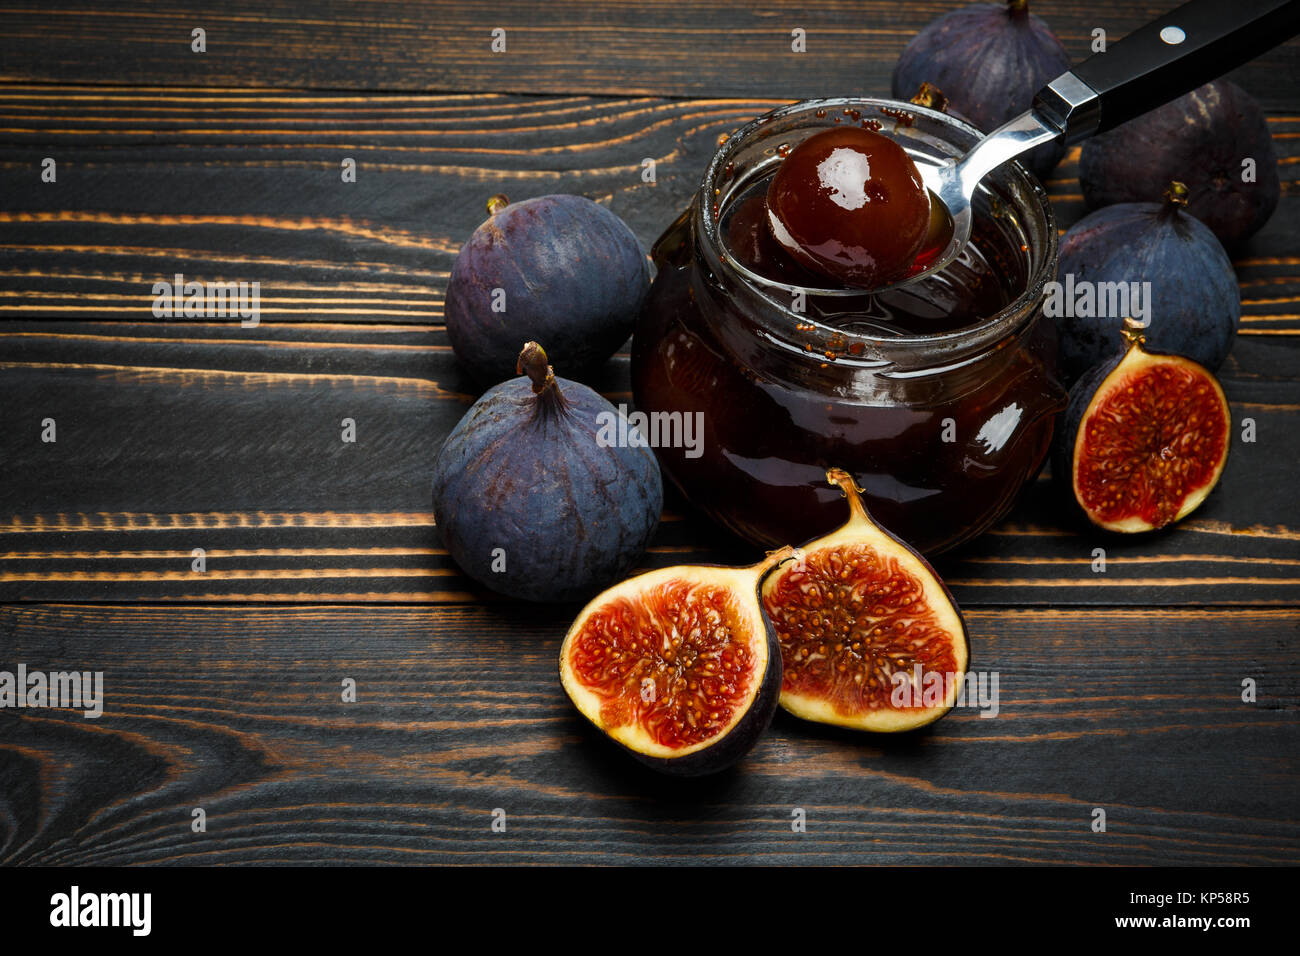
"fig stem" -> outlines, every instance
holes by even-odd
[[[1189,192],[1187,186],[1183,183],[1179,181],[1171,181],[1170,185],[1164,193],[1163,197],[1169,204],[1185,208],[1188,204],[1188,198]]]
[[[1007,0],[1007,5],[1008,13],[1014,18],[1022,18],[1028,14],[1028,0]]]
[[[1132,317],[1125,317],[1121,334],[1127,348],[1131,348],[1145,345],[1146,339],[1144,332],[1145,327]]]
[[[769,571],[790,559],[802,556],[802,551],[794,546],[787,545],[767,553],[765,559],[753,567],[761,580]]]
[[[525,374],[530,378],[534,394],[541,394],[549,389],[554,389],[558,394],[553,368],[549,365],[546,354],[541,346],[535,341],[529,341],[524,345],[517,362],[517,374]]]
[[[941,112],[947,112],[948,100],[942,91],[928,82],[923,81],[917,92],[910,100],[913,104]]]
[[[840,468],[832,468],[825,473],[827,481],[841,489],[849,503],[851,514],[856,519],[870,520],[861,497],[864,491],[857,483],[850,473]]]
[[[509,205],[510,199],[504,194],[499,193],[494,195],[487,200],[486,206],[489,216],[494,215]]]

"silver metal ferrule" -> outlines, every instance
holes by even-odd
[[[1071,72],[1067,72],[1051,82],[1036,95],[1033,104],[1033,110],[1061,131],[1063,140],[1067,144],[1086,138],[1094,133],[1100,125],[1101,115],[1100,97],[1095,91]]]

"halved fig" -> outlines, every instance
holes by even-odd
[[[776,569],[763,583],[763,605],[776,630],[784,666],[780,705],[795,716],[813,721],[873,732],[898,732],[918,728],[939,719],[955,705],[969,661],[966,626],[951,595],[930,565],[911,547],[874,523],[863,505],[861,488],[846,471],[831,468],[826,480],[844,490],[851,516],[841,528],[802,547],[800,558]]]
[[[1053,470],[1058,480],[1065,481],[1074,500],[1093,524],[1111,531],[1131,533],[1160,529],[1188,515],[1203,502],[1220,478],[1226,461],[1231,427],[1230,409],[1220,384],[1209,370],[1186,357],[1148,351],[1140,328],[1130,318],[1122,333],[1129,346],[1120,357],[1099,364],[1074,386],[1057,441]]]
[[[560,680],[577,709],[600,730],[642,762],[664,773],[695,777],[723,770],[745,755],[772,721],[781,685],[781,658],[774,631],[761,609],[758,590],[761,580],[772,568],[796,555],[794,549],[786,546],[752,567],[677,566],[642,573],[604,591],[582,610],[565,636],[560,655]]]

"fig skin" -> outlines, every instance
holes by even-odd
[[[836,530],[808,541],[797,550],[800,561],[819,551],[864,542],[880,553],[892,553],[904,568],[925,581],[927,602],[944,617],[945,604],[951,613],[947,622],[951,631],[960,631],[960,640],[955,643],[958,670],[963,679],[969,667],[969,637],[964,617],[946,584],[926,559],[915,549],[872,519],[862,499],[863,490],[847,471],[833,467],[827,473],[827,481],[841,489],[849,504],[850,518]],[[837,711],[823,700],[782,690],[781,708],[801,719],[868,732],[885,733],[902,733],[928,726],[949,713],[955,704],[960,687],[955,681],[943,706],[925,709],[922,713],[878,710],[859,715],[847,715]],[[762,590],[765,599],[774,592],[781,577],[791,566],[784,565],[777,568],[764,579]]]
[[[1044,85],[1068,70],[1072,64],[1068,53],[1044,21],[1029,11],[1026,0],[1009,0],[1005,3],[974,3],[932,19],[902,51],[892,77],[892,97],[907,100],[925,81],[941,89],[947,97],[951,113],[960,114],[971,124],[987,133],[1030,108],[1034,94]],[[1064,155],[1065,145],[1052,141],[1021,157],[1020,162],[1041,179],[1048,175]]]
[[[455,357],[483,387],[512,377],[520,341],[538,340],[562,358],[571,375],[587,374],[609,358],[629,337],[650,285],[649,263],[635,235],[617,215],[583,196],[559,194],[539,197],[512,204],[497,196],[489,205],[490,216],[465,243],[452,268],[446,296],[445,323]],[[505,312],[492,311],[494,289],[505,290]]]
[[[1233,249],[1263,227],[1276,209],[1281,193],[1276,151],[1262,107],[1246,91],[1231,82],[1221,78],[1082,144],[1079,179],[1086,204],[1091,210],[1118,203],[1159,201],[1170,180],[1182,181],[1188,187],[1188,211],[1209,226],[1226,248]],[[1247,158],[1255,159],[1255,183],[1242,182],[1242,161]]]
[[[572,703],[589,723],[639,762],[656,771],[673,777],[700,777],[724,771],[748,754],[771,723],[778,705],[782,682],[781,654],[775,630],[761,607],[760,584],[773,568],[797,555],[796,549],[786,547],[770,553],[764,561],[745,569],[706,565],[668,567],[642,573],[606,590],[587,604],[573,622],[563,642],[560,655],[560,680]],[[619,728],[606,728],[588,711],[595,706],[569,665],[572,643],[593,611],[620,597],[632,597],[661,583],[676,580],[689,580],[704,584],[729,585],[740,596],[760,647],[765,648],[764,670],[743,715],[722,736],[684,755],[671,757],[646,753],[615,735]]]
[[[447,437],[434,467],[432,498],[436,523],[452,558],[471,578],[497,592],[535,602],[563,602],[583,599],[626,574],[642,556],[656,528],[662,509],[662,480],[656,458],[649,447],[600,447],[601,414],[617,417],[619,412],[602,397],[582,384],[554,376],[539,345],[528,343],[519,361],[528,374],[494,386],[475,403]],[[494,550],[504,549],[505,570],[493,571]]]
[[[1130,320],[1125,323],[1122,335],[1117,336],[1125,345],[1120,354],[1105,360],[1086,372],[1071,390],[1068,406],[1061,418],[1054,440],[1051,455],[1052,479],[1061,497],[1067,501],[1070,510],[1097,527],[1117,533],[1143,533],[1161,529],[1149,526],[1117,527],[1101,523],[1089,513],[1077,496],[1074,486],[1074,467],[1080,433],[1094,400],[1112,375],[1124,365],[1128,368],[1136,368],[1135,361],[1150,360],[1149,365],[1169,361],[1195,366],[1215,387],[1219,401],[1226,410],[1227,400],[1218,381],[1207,368],[1182,356],[1156,351],[1146,347],[1143,331]],[[1189,497],[1166,527],[1176,523],[1198,508],[1218,484],[1226,463],[1231,443],[1225,443],[1223,455],[1217,463],[1212,479]]]
[[[823,129],[803,141],[784,158],[767,190],[768,223],[773,236],[789,255],[805,267],[852,288],[872,289],[890,283],[908,271],[926,243],[932,213],[929,195],[914,162],[896,141],[876,131],[851,126]]]
[[[1228,255],[1208,227],[1180,207],[1171,187],[1170,197],[1161,203],[1124,203],[1106,207],[1084,217],[1062,236],[1057,280],[1063,284],[1070,273],[1076,282],[1151,282],[1150,323],[1144,334],[1153,349],[1190,358],[1212,371],[1221,367],[1232,347],[1241,316],[1240,289]],[[1068,384],[1098,363],[1125,351],[1120,331],[1125,315],[1087,317],[1059,315],[1053,317],[1059,333],[1061,369]]]

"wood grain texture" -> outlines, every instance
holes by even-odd
[[[28,86],[0,90],[5,241],[0,249],[0,351],[6,394],[29,420],[7,422],[6,552],[0,563],[0,596],[17,600],[496,601],[454,569],[431,526],[426,485],[436,447],[476,393],[450,355],[440,324],[445,281],[459,243],[481,219],[483,197],[502,189],[517,199],[552,191],[584,192],[612,206],[648,245],[690,196],[719,136],[780,100],[479,96],[362,96],[251,91],[52,89]],[[1242,335],[1224,374],[1237,418],[1255,418],[1261,440],[1234,453],[1223,488],[1194,519],[1161,537],[1125,542],[1062,523],[1046,482],[1038,484],[1005,525],[941,566],[964,604],[1288,603],[1300,596],[1300,514],[1288,487],[1288,463],[1296,461],[1296,331],[1300,329],[1300,197],[1294,193],[1300,119],[1273,118],[1287,194],[1271,223],[1237,256],[1246,308]],[[264,319],[257,330],[197,320],[153,321],[151,284],[178,271],[202,280],[262,282]],[[751,559],[672,501],[666,520],[645,563]],[[1048,184],[1062,227],[1082,214],[1074,150]],[[624,354],[594,384],[616,401],[630,399]],[[59,156],[61,181],[47,187],[32,185],[45,154]],[[55,448],[35,442],[46,415],[61,423],[63,444]],[[360,157],[358,183],[341,184],[337,164],[344,154]],[[188,556],[194,546],[209,549],[209,572],[192,574]],[[361,423],[356,447],[337,440],[344,416]],[[1112,561],[1105,576],[1091,572],[1092,548],[1105,546]],[[642,183],[640,159],[658,162],[657,183]]]
[[[440,327],[272,323],[249,331],[226,323],[12,322],[0,334],[0,407],[16,409],[0,432],[0,599],[29,601],[384,601],[497,602],[501,600],[462,575],[441,546],[430,511],[429,482],[439,444],[473,399],[473,386],[460,372]],[[1294,422],[1300,396],[1294,340],[1242,337],[1223,375],[1235,420],[1254,419],[1257,441],[1234,441],[1221,487],[1194,516],[1160,535],[1131,538],[1103,534],[1068,520],[1046,477],[1030,487],[1014,514],[990,533],[938,565],[963,605],[1012,604],[1300,604],[1300,506],[1289,490],[1300,445]],[[718,532],[673,494],[644,566],[697,562],[751,562],[755,553]],[[630,401],[626,354],[614,358],[595,384],[613,401]],[[1106,549],[1106,573],[1093,572],[1093,548]],[[190,569],[193,548],[207,551],[205,572]],[[58,442],[41,441],[44,420],[56,421]],[[342,442],[343,419],[356,422],[356,443]]]
[[[1234,445],[1222,486],[1192,518],[1159,536],[1126,541],[1065,523],[1041,480],[1000,527],[938,564],[967,611],[974,669],[1000,674],[1000,716],[961,709],[925,731],[883,741],[779,718],[746,762],[715,779],[674,783],[642,770],[582,723],[561,692],[554,659],[572,608],[520,606],[465,580],[442,550],[427,497],[432,455],[476,391],[456,366],[441,326],[447,272],[491,194],[582,193],[612,207],[648,245],[689,199],[718,138],[761,112],[804,95],[885,94],[895,55],[924,22],[956,2],[674,3],[372,2],[89,5],[59,1],[0,8],[0,669],[103,670],[107,705],[98,721],[65,710],[0,710],[0,864],[497,863],[865,863],[1292,864],[1300,863],[1300,505],[1293,489],[1300,452],[1300,122],[1295,41],[1233,75],[1265,104],[1282,162],[1283,206],[1236,258],[1246,317],[1223,377],[1236,419],[1255,418],[1258,442]],[[262,324],[152,318],[152,283],[178,272],[199,280],[262,282]],[[672,495],[645,565],[754,559]],[[1034,3],[1077,57],[1098,25],[1115,38],[1173,3]],[[1083,214],[1075,149],[1047,183],[1062,228]],[[617,402],[630,400],[625,351],[592,383]],[[808,54],[787,53],[793,26],[808,30]],[[489,30],[507,28],[508,52],[491,55]],[[208,53],[188,51],[193,26],[208,30]],[[343,678],[358,680],[359,702],[339,702]],[[357,444],[340,442],[341,418],[357,420]],[[358,160],[358,182],[340,182],[342,158]],[[58,442],[39,441],[43,418],[57,419]],[[58,161],[58,183],[40,183],[44,158]],[[808,812],[807,834],[790,832],[794,807]],[[1240,702],[1244,678],[1258,681],[1258,703]],[[1108,551],[1106,575],[1089,570],[1096,546]],[[190,831],[195,806],[208,813],[208,833]],[[642,159],[657,161],[657,183],[641,183]],[[507,833],[490,831],[493,808],[507,812]],[[207,572],[190,570],[194,547],[207,550]],[[1096,807],[1107,810],[1108,833],[1091,832]]]
[[[47,82],[248,87],[585,93],[631,92],[655,95],[759,95],[803,98],[831,93],[887,94],[894,61],[906,43],[934,16],[962,5],[961,1],[829,0],[801,5],[765,0],[757,3],[602,0],[483,0],[453,4],[427,0],[385,0],[363,4],[338,0],[313,2],[233,0],[216,8],[198,2],[99,7],[72,0],[46,0],[40,3],[10,3],[0,17],[0,79]],[[1034,0],[1033,9],[1046,19],[1076,60],[1089,54],[1095,28],[1103,28],[1112,42],[1174,6],[1175,2],[1107,0],[1073,4]],[[1300,46],[1290,43],[1263,56],[1240,72],[1264,88],[1270,107],[1287,102],[1287,91],[1275,82],[1278,76],[1294,76],[1300,63]],[[193,28],[207,31],[207,53],[191,52]],[[806,30],[806,54],[791,52],[791,30]],[[506,30],[506,51],[492,52],[493,29]]]
[[[266,323],[316,321],[432,324],[441,321],[446,278],[461,244],[483,219],[486,197],[502,191],[516,201],[552,192],[575,192],[603,202],[626,220],[647,248],[690,200],[720,136],[787,100],[476,96],[395,96],[226,91],[13,87],[0,87],[0,318],[89,318],[152,320],[152,283],[180,272],[192,280],[260,282]],[[1281,161],[1283,202],[1267,226],[1236,253],[1246,336],[1290,335],[1300,331],[1300,117],[1288,114],[1269,119]],[[1072,150],[1047,183],[1061,228],[1085,213],[1076,177],[1078,149]],[[339,164],[347,156],[359,163],[356,183],[342,183]],[[58,162],[58,182],[40,182],[41,162],[48,156]],[[656,162],[656,183],[642,182],[643,159]]]
[[[33,669],[103,670],[106,708],[99,720],[66,710],[0,711],[0,862],[11,864],[352,863],[865,863],[1296,864],[1300,859],[1294,783],[1300,740],[1300,622],[1292,611],[982,610],[971,613],[972,669],[999,672],[999,713],[993,720],[962,708],[927,730],[887,740],[816,727],[782,715],[745,762],[717,777],[695,782],[668,781],[641,768],[586,727],[561,692],[554,669],[565,615],[522,608],[198,608],[13,606],[0,609],[0,632],[14,659]],[[344,677],[357,680],[357,703],[339,702]],[[1258,702],[1241,703],[1241,680],[1257,680]],[[207,812],[207,834],[190,832],[194,807]],[[807,833],[790,831],[795,807],[807,811]],[[1096,807],[1107,810],[1107,833],[1090,831]],[[493,809],[506,810],[507,832],[490,831]]]

